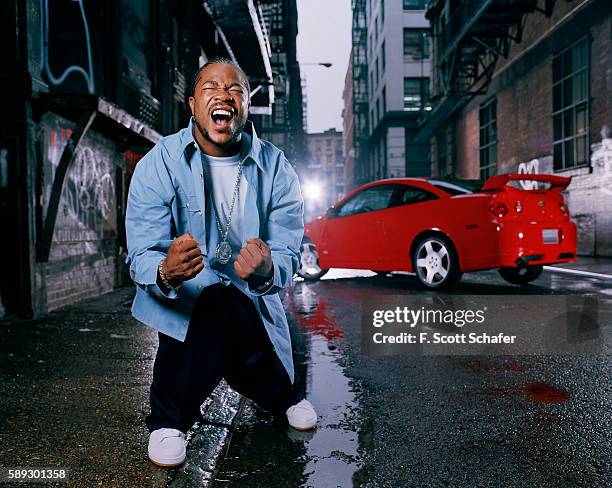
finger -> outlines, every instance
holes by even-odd
[[[240,265],[244,272],[248,274],[249,275],[253,272],[253,268],[251,265],[245,258],[242,254],[239,254],[236,260]]]
[[[234,268],[239,278],[244,279],[247,275],[242,267],[238,261],[239,260],[235,260],[234,263]]]
[[[201,255],[194,258],[187,263],[188,267],[192,269],[200,263],[202,263],[204,258]]]
[[[261,249],[256,244],[250,243],[244,248],[243,249],[247,252],[248,252],[253,259],[260,260],[263,256]]]
[[[179,243],[179,250],[183,252],[186,252],[198,247],[198,243],[195,239],[187,238]]]
[[[201,248],[197,247],[195,248],[185,252],[184,250],[183,254],[183,258],[185,261],[189,261],[196,257],[201,256],[202,256]]]
[[[248,264],[250,266],[254,269],[258,267],[263,261],[263,257],[257,249],[253,250],[250,250],[246,248],[242,248],[242,254],[244,259]],[[249,246],[253,246],[252,244]]]
[[[204,269],[205,265],[202,263],[200,263],[191,270],[190,275],[192,277],[196,276],[196,275]]]
[[[259,251],[263,256],[266,256],[270,254],[269,248],[266,243],[262,240],[258,238],[249,238],[245,240],[249,244],[253,244],[257,247]]]

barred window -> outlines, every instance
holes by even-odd
[[[494,98],[480,106],[479,114],[480,134],[480,178],[484,180],[497,173],[497,133],[496,110],[496,99]]]
[[[554,170],[561,170],[588,163],[589,159],[589,65],[588,54],[588,39],[584,37],[568,48],[556,54],[553,58],[553,140]]]

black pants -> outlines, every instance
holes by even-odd
[[[304,396],[291,384],[288,374],[274,351],[264,326],[252,301],[233,285],[215,284],[204,289],[196,301],[184,343],[159,332],[159,345],[154,365],[153,380],[150,390],[151,413],[145,420],[150,432],[163,427],[174,428],[186,432],[200,416],[200,406],[223,378],[235,390],[276,415],[282,415],[288,407],[300,401]]]

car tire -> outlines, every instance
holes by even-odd
[[[536,265],[534,266],[525,266],[499,269],[499,273],[503,279],[512,284],[521,285],[525,285],[533,281],[539,277],[543,270],[543,265]]]
[[[297,272],[297,274],[305,280],[312,281],[318,280],[326,274],[330,270],[320,268],[319,263],[319,256],[315,243],[309,240],[304,240],[300,248],[300,266]]]
[[[415,245],[412,258],[413,262],[413,269],[421,285],[430,289],[438,289],[447,288],[459,282],[462,276],[457,253],[452,243],[447,239],[438,235],[430,235],[420,239]]]

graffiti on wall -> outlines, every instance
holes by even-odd
[[[65,178],[60,207],[60,215],[82,227],[94,230],[104,227],[113,227],[114,223],[116,199],[115,190],[115,169],[114,160],[111,154],[112,150],[92,136],[88,136],[77,149],[74,160]],[[47,191],[49,191],[59,163],[63,149],[72,132],[70,128],[56,122],[49,130]]]
[[[540,163],[538,159],[533,159],[527,163],[523,162],[518,165],[518,174],[539,174],[539,169]],[[522,180],[518,183],[520,183],[522,190],[534,190],[538,189],[538,181]]]
[[[53,8],[49,6],[49,0],[40,0],[41,18],[41,65],[44,76],[51,85],[58,87],[64,85],[71,74],[75,74],[85,82],[87,91],[93,94],[95,89],[93,67],[91,39],[86,15],[83,0],[56,0],[52,2]],[[66,29],[70,34],[66,36]]]

